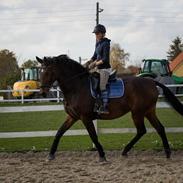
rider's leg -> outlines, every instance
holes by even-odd
[[[102,104],[99,109],[99,113],[109,113],[108,110],[107,105],[108,107],[108,93],[106,89],[106,86],[109,78],[109,74],[110,74],[108,70],[106,69],[101,69],[100,71],[99,69],[100,77],[100,88],[101,94]]]
[[[108,91],[107,90],[103,90],[104,91],[101,91],[102,105],[101,104],[99,111],[100,109],[100,113],[109,113],[108,108]]]

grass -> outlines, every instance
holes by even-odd
[[[26,131],[39,131],[50,130],[54,130],[58,129],[60,125],[64,122],[66,115],[64,111],[52,111],[48,112],[35,112],[13,113],[0,113],[0,132]],[[183,127],[183,125],[182,116],[181,116],[171,109],[158,109],[157,112],[157,116],[158,114],[160,120],[165,127]],[[113,120],[109,121],[103,120],[99,120],[98,123],[99,128],[111,128],[134,127],[133,121],[132,121],[130,112],[128,114],[120,118]],[[78,122],[74,124],[74,126],[70,129],[75,129],[84,128],[83,124],[80,122]],[[146,125],[147,127],[151,127],[151,125],[146,120]]]
[[[0,102],[0,107],[4,107],[19,106],[26,106],[41,105],[62,105],[63,103],[61,102],[57,103],[56,101],[48,102],[50,101],[45,102],[41,101],[42,102],[24,102],[22,105],[21,101],[19,102]],[[157,100],[160,102],[166,102],[166,99],[163,97],[162,97]],[[176,97],[181,101],[183,101],[183,97]]]
[[[22,104],[21,102],[17,103],[18,102],[8,102],[6,103],[0,102],[0,107],[6,107],[21,106],[28,106],[43,105],[60,105],[63,103],[59,102],[61,103],[53,102],[26,102]]]
[[[56,130],[63,122],[66,116],[65,112],[61,111],[53,111],[49,112],[35,112],[13,113],[0,113],[0,132],[26,131],[51,130]],[[40,138],[26,138],[4,139],[0,139],[0,151],[12,152],[17,151],[43,151],[49,149],[53,140],[53,137],[42,137]],[[109,150],[114,149],[122,149],[122,147],[130,141],[135,134],[100,134],[99,138],[105,149]],[[60,150],[86,150],[92,147],[92,144],[89,136],[76,136],[72,137],[68,136],[67,137],[63,137],[59,147]],[[157,112],[158,115],[165,127],[183,127],[182,115],[181,116],[171,109],[158,109]],[[143,150],[147,149],[162,149],[162,145],[161,141],[159,137],[156,133],[150,133],[145,135],[139,143],[134,148]],[[99,120],[98,124],[99,128],[111,128],[134,127],[131,117],[130,113],[120,118],[110,121]],[[168,133],[167,135],[171,145],[175,149],[183,149],[183,133]],[[82,122],[77,122],[71,129],[76,129],[83,128]],[[146,120],[146,126],[150,128],[150,125]]]
[[[40,138],[27,138],[5,139],[0,139],[0,152],[12,152],[39,151],[48,151],[53,141],[53,137],[44,137]],[[89,136],[76,136],[72,137],[68,136],[62,138],[58,148],[58,150],[71,151],[79,151],[88,150],[92,148],[92,144],[90,139]],[[103,146],[105,150],[120,150],[131,140],[134,135],[135,134],[106,134],[104,135],[99,135],[99,140]],[[140,150],[145,150],[150,149],[161,150],[163,149],[161,140],[160,139],[158,135],[154,133],[150,133],[143,136],[143,138],[135,145],[135,149]],[[169,133],[167,134],[171,148],[175,150],[179,149],[183,149],[183,137],[182,133]]]

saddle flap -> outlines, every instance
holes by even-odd
[[[119,98],[123,96],[124,94],[124,83],[122,79],[115,79],[117,80],[109,81],[107,85],[108,98]],[[92,94],[93,98],[97,98],[98,93],[97,88],[98,88],[97,86],[99,82],[99,81],[98,79],[97,85],[93,85],[93,79],[90,79],[90,86],[91,96]]]

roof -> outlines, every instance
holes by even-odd
[[[170,70],[173,71],[177,66],[178,65],[182,62],[183,62],[183,52],[182,52],[172,61],[171,62],[169,65],[170,66]]]
[[[144,59],[142,60],[143,62],[148,61],[152,61],[153,62],[154,61],[159,62],[157,61],[162,62],[167,62],[167,60],[165,59]]]

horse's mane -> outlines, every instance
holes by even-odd
[[[69,67],[69,71],[70,69],[71,71],[80,73],[83,72],[88,72],[88,70],[81,65],[81,64],[74,60],[73,60],[66,55],[58,55],[60,56],[52,57],[47,57],[47,60],[50,60],[49,64],[54,64],[52,63],[59,65],[57,66],[61,65],[63,66],[64,64],[64,67]]]

